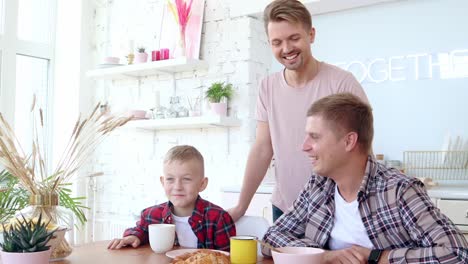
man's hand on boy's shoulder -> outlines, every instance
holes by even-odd
[[[119,249],[128,245],[130,245],[135,248],[139,246],[141,242],[139,238],[136,236],[132,235],[117,239],[113,239],[110,243],[109,242],[108,249]]]

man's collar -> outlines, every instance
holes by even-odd
[[[376,173],[375,172],[377,168],[375,159],[370,155],[369,155],[366,163],[366,167],[363,180],[362,180],[358,193],[358,202],[360,202],[369,195],[371,184],[373,186]]]

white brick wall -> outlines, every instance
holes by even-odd
[[[220,187],[241,183],[247,155],[255,135],[255,123],[254,116],[258,82],[268,73],[271,57],[264,32],[262,21],[251,17],[230,17],[229,3],[225,0],[206,0],[201,45],[201,58],[209,63],[209,68],[192,73],[176,74],[176,92],[178,96],[199,95],[214,81],[230,81],[236,89],[235,97],[230,104],[230,112],[242,120],[242,127],[228,129],[222,128],[175,130],[150,132],[126,128],[121,129],[104,141],[96,151],[90,171],[103,171],[105,175],[96,178],[93,186],[87,188],[88,204],[92,209],[89,213],[90,219],[84,242],[91,239],[93,220],[131,222],[137,217],[143,208],[166,200],[159,179],[162,169],[162,157],[169,148],[177,144],[191,144],[198,148],[205,157],[206,175],[209,179],[208,189],[202,193],[203,197],[221,205]],[[149,47],[153,47],[159,31],[153,23],[164,0],[141,0],[135,1],[113,0],[98,0],[95,5],[95,28],[90,54],[97,64],[105,56],[114,55],[124,48],[119,38],[126,36],[135,38],[135,45],[141,43]],[[95,91],[93,100],[108,101],[113,111],[124,111],[130,109],[149,109],[155,105],[155,92],[160,91],[161,106],[168,105],[169,98],[173,93],[171,80],[166,76],[155,75],[144,78],[94,82],[91,90]],[[100,233],[95,238],[110,238],[99,226]],[[128,10],[138,10],[142,13],[135,12]],[[206,144],[209,137],[211,144]],[[130,9],[128,5],[137,7]]]

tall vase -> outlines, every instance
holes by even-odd
[[[175,53],[174,51],[174,55],[177,59],[177,57],[186,57],[187,52],[186,49],[186,34],[185,27],[180,26],[179,39],[177,45]]]
[[[58,195],[55,193],[45,193],[47,194],[30,195],[30,205],[19,212],[20,215],[21,213],[24,217],[33,219],[37,217],[41,214],[43,221],[47,222],[50,221],[49,227],[50,226],[55,229],[58,225],[58,230],[54,235],[53,239],[51,239],[47,245],[51,246],[51,252],[50,261],[58,261],[63,259],[72,253],[72,248],[65,237],[65,233],[72,230],[73,226],[73,213],[68,209],[59,205],[58,200]]]

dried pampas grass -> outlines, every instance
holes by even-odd
[[[43,145],[44,139],[38,135],[44,131],[44,122],[42,109],[38,109],[38,113],[34,112],[36,102],[35,96],[31,108],[34,118],[33,130],[32,150],[30,154],[25,153],[13,130],[0,112],[0,162],[13,176],[17,177],[24,188],[33,195],[41,195],[53,193],[59,193],[69,185],[71,179],[84,164],[100,142],[111,132],[127,123],[132,117],[122,117],[108,116],[99,111],[100,106],[99,102],[88,117],[84,118],[78,117],[74,127],[73,131],[55,170],[48,170],[47,165],[47,159],[48,157],[44,151],[46,149]]]

